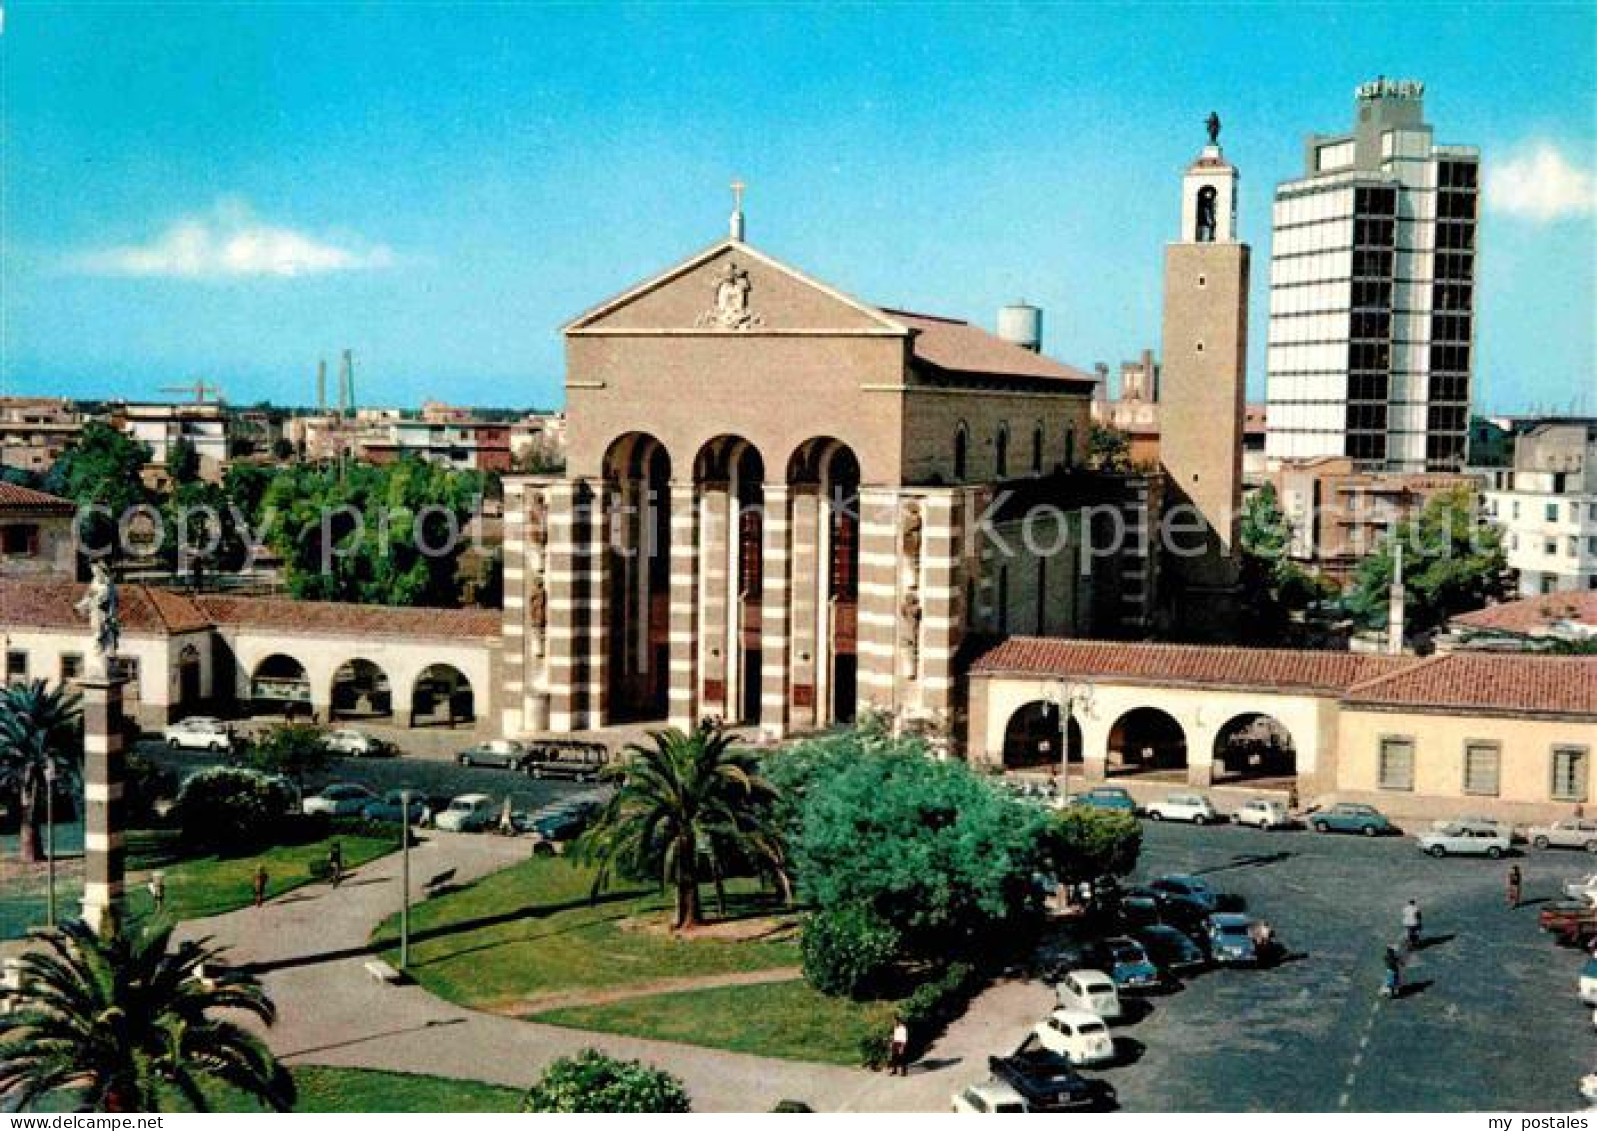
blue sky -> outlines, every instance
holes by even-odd
[[[557,328],[572,315],[724,234],[731,176],[747,180],[750,242],[863,299],[991,322],[999,304],[1022,296],[1047,308],[1047,350],[1077,365],[1125,359],[1158,342],[1162,244],[1176,233],[1178,174],[1202,142],[1202,118],[1217,108],[1227,155],[1243,172],[1243,235],[1255,246],[1252,391],[1262,396],[1269,201],[1274,184],[1301,172],[1303,134],[1347,127],[1356,83],[1380,75],[1423,78],[1439,141],[1478,145],[1497,176],[1483,234],[1477,403],[1494,411],[1569,406],[1584,391],[1591,412],[1597,302],[1597,5],[778,6],[322,5],[53,5],[12,0],[0,39],[4,141],[0,244],[0,376],[7,392],[155,398],[159,386],[201,376],[221,382],[232,401],[310,402],[316,359],[355,349],[363,402],[557,405],[563,367]]]

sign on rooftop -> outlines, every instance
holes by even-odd
[[[1361,100],[1387,98],[1417,100],[1422,98],[1424,93],[1424,83],[1418,80],[1406,79],[1389,79],[1383,77],[1361,84],[1356,89],[1356,97]]]

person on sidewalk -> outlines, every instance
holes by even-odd
[[[333,888],[337,888],[343,880],[344,868],[343,855],[340,841],[334,840],[330,846],[328,860],[330,883]]]
[[[1519,865],[1515,864],[1510,867],[1508,874],[1507,899],[1509,910],[1515,910],[1520,906],[1522,895],[1522,875]]]
[[[889,1075],[907,1076],[907,1056],[909,1037],[907,1025],[901,1015],[895,1018],[890,1042],[889,1055]]]
[[[266,897],[269,879],[268,873],[264,863],[259,863],[253,877],[254,906],[258,908],[262,907]]]
[[[147,887],[153,903],[154,914],[158,915],[164,912],[166,893],[164,873],[160,871],[154,871],[150,877]]]
[[[1405,934],[1408,949],[1413,950],[1418,948],[1421,939],[1422,925],[1422,913],[1415,899],[1410,899],[1403,909],[1401,919]]]
[[[1394,999],[1402,995],[1402,957],[1396,946],[1388,945],[1385,951],[1384,962],[1386,972],[1382,995]]]

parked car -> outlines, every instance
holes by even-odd
[[[1208,962],[1201,947],[1188,936],[1174,927],[1163,924],[1152,924],[1135,930],[1134,936],[1152,961],[1167,977],[1203,968]]]
[[[1556,941],[1564,945],[1583,946],[1597,936],[1597,907],[1584,900],[1564,900],[1542,906],[1538,916],[1538,922],[1541,929],[1554,935]]]
[[[1090,1012],[1106,1020],[1118,1019],[1122,1013],[1122,1007],[1114,981],[1102,971],[1087,969],[1078,969],[1070,972],[1055,986],[1059,1006],[1069,1009]]]
[[[1293,820],[1285,803],[1277,800],[1261,798],[1250,798],[1242,803],[1232,814],[1232,821],[1240,825],[1249,825],[1262,830],[1292,827]]]
[[[545,840],[553,842],[563,842],[575,838],[586,827],[589,818],[582,812],[570,809],[552,809],[533,814],[526,820],[524,828],[518,821],[518,831],[533,833]]]
[[[1580,818],[1560,820],[1547,825],[1530,827],[1526,833],[1527,840],[1538,849],[1545,849],[1554,847],[1583,849],[1591,853],[1597,853],[1597,820]]]
[[[350,783],[335,783],[323,788],[318,794],[304,798],[301,811],[307,815],[322,814],[333,816],[349,816],[360,815],[367,805],[379,799],[372,791],[361,785]]]
[[[1584,901],[1590,904],[1597,904],[1597,873],[1591,873],[1565,883],[1563,890],[1565,895],[1571,899]]]
[[[487,827],[497,819],[499,809],[493,798],[484,794],[474,793],[456,796],[444,810],[437,814],[434,821],[436,827],[441,830],[463,832],[477,831]]]
[[[329,732],[324,739],[324,744],[329,753],[340,756],[355,757],[377,757],[390,756],[398,753],[397,747],[392,743],[355,729],[340,729]]]
[[[1131,937],[1116,936],[1104,940],[1103,947],[1105,958],[1103,966],[1118,991],[1138,992],[1157,989],[1163,981],[1161,973],[1140,943]]]
[[[1213,962],[1223,965],[1240,965],[1257,963],[1260,958],[1252,932],[1253,922],[1247,915],[1234,913],[1217,913],[1209,917],[1207,928],[1208,949]]]
[[[1483,855],[1492,859],[1498,859],[1512,848],[1512,842],[1506,833],[1492,826],[1465,824],[1450,824],[1421,835],[1418,839],[1419,848],[1429,855],[1439,858],[1451,855]]]
[[[1221,816],[1209,799],[1201,794],[1185,793],[1175,793],[1148,804],[1145,808],[1146,815],[1153,820],[1170,820],[1187,821],[1197,825],[1221,822]]]
[[[952,1099],[952,1112],[961,1114],[1010,1113],[1024,1113],[1031,1111],[1024,1098],[1017,1093],[1013,1087],[1003,1081],[990,1080],[971,1085],[954,1095]]]
[[[1148,886],[1166,903],[1179,901],[1188,903],[1206,913],[1215,911],[1219,905],[1219,895],[1201,878],[1183,874],[1171,874],[1157,877]]]
[[[1356,833],[1366,836],[1389,835],[1397,831],[1386,816],[1374,807],[1366,804],[1341,802],[1315,812],[1309,822],[1316,832],[1323,833],[1337,832],[1344,833]]]
[[[1060,1054],[1068,1059],[1073,1066],[1080,1066],[1104,1063],[1114,1060],[1115,1054],[1114,1042],[1103,1019],[1094,1013],[1078,1010],[1061,1008],[1054,1011],[1050,1016],[1035,1027],[1034,1036],[1043,1048]]]
[[[596,781],[609,760],[609,750],[603,743],[546,741],[528,744],[521,767],[533,778],[561,778],[582,781]]]
[[[1597,956],[1589,956],[1586,961],[1579,976],[1577,988],[1580,1000],[1586,1005],[1597,1007]]]
[[[473,746],[456,754],[459,765],[470,767],[483,766],[510,769],[521,769],[527,754],[527,748],[518,741],[506,739],[494,739]]]
[[[1125,890],[1121,895],[1118,906],[1118,921],[1123,929],[1128,930],[1160,924],[1169,926],[1196,940],[1204,938],[1204,921],[1213,909],[1209,906],[1173,893],[1154,889],[1150,886],[1136,886]]]
[[[363,818],[373,821],[399,824],[402,819],[401,815],[405,808],[403,794],[401,790],[390,790],[380,798],[367,804],[362,811]],[[423,826],[430,822],[432,815],[431,810],[424,796],[418,791],[412,791],[409,805],[408,824]]]
[[[1009,1057],[989,1057],[988,1066],[994,1078],[1010,1085],[1025,1100],[1031,1112],[1054,1112],[1072,1110],[1105,1110],[1113,1107],[1117,1100],[1115,1089],[1106,1081],[1083,1076],[1071,1064],[1066,1056],[1035,1045],[1029,1041]]]
[[[1098,786],[1072,796],[1072,803],[1098,809],[1135,813],[1137,809],[1135,801],[1123,787]]]
[[[171,749],[196,749],[217,752],[230,751],[234,745],[235,739],[232,729],[216,718],[205,716],[191,716],[164,728],[162,732],[163,739]]]

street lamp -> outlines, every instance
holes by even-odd
[[[54,826],[54,796],[57,773],[55,763],[51,760],[46,762],[44,770],[46,817],[47,895],[47,926],[54,928],[56,923],[55,831]]]
[[[400,969],[404,970],[408,965],[409,933],[410,891],[411,790],[405,788],[401,793],[402,881],[402,902],[400,928]]]
[[[1093,686],[1089,683],[1069,683],[1060,680],[1054,687],[1050,697],[1060,718],[1061,744],[1060,786],[1055,805],[1063,809],[1069,802],[1069,780],[1070,728],[1077,706],[1086,716],[1091,713],[1093,702]]]

